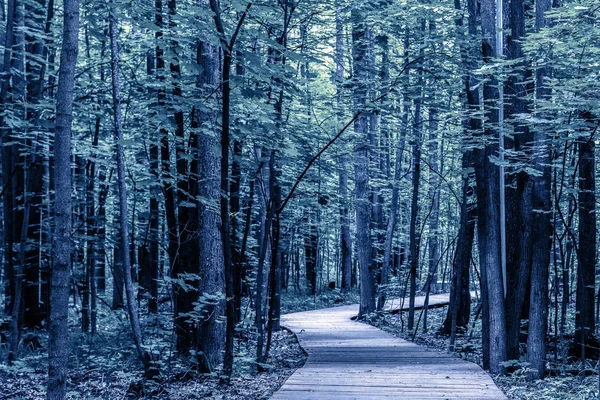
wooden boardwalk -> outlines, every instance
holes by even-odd
[[[352,305],[284,315],[281,324],[296,333],[302,346],[309,356],[305,365],[294,373],[273,396],[272,400],[311,400],[394,399],[418,400],[423,399],[506,399],[505,395],[496,386],[488,374],[477,365],[454,357],[446,353],[426,348],[395,337],[369,325],[351,320],[358,312],[358,305]],[[430,297],[430,305],[444,300],[443,294]],[[422,306],[423,297],[416,302]]]

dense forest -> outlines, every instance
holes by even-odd
[[[76,383],[99,380],[97,371],[115,371],[112,379],[130,382],[129,395],[171,398],[165,386],[200,378],[200,388],[217,379],[224,388],[237,376],[256,377],[278,368],[270,364],[281,349],[280,316],[288,312],[360,301],[359,318],[376,325],[390,299],[409,299],[397,333],[412,338],[429,331],[443,338],[446,348],[458,351],[461,339],[472,336],[478,362],[494,376],[516,375],[530,381],[598,373],[600,292],[597,282],[596,133],[600,125],[600,5],[595,0],[279,0],[275,1],[217,0],[0,0],[0,139],[1,143],[0,226],[0,398],[110,398],[110,382],[97,393],[84,392]],[[449,291],[449,304],[435,320],[414,298]]]

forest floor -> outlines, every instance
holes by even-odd
[[[98,333],[93,338],[80,332],[74,309],[70,319],[71,347],[68,386],[68,399],[198,399],[256,400],[269,398],[296,369],[304,365],[306,356],[293,333],[285,330],[274,333],[270,356],[259,373],[255,371],[255,338],[250,330],[242,331],[235,344],[236,355],[233,376],[230,384],[225,384],[218,374],[199,374],[190,369],[190,361],[175,358],[172,353],[169,322],[153,321],[143,320],[146,345],[160,354],[160,378],[155,382],[144,382],[142,367],[137,358],[130,335],[130,329],[124,310],[114,311],[101,308],[99,317]],[[7,347],[4,337],[0,337],[0,400],[13,399],[45,399],[47,366],[47,331],[41,330],[34,334],[28,333],[24,340],[30,344],[21,346],[19,358],[11,367],[5,364]]]
[[[306,357],[294,334],[285,330],[275,333],[269,359],[262,366],[262,371],[257,373],[255,364],[256,334],[251,327],[253,314],[249,313],[239,329],[239,336],[236,340],[234,373],[230,384],[225,384],[218,374],[199,374],[190,369],[191,361],[174,357],[172,345],[172,323],[167,310],[161,310],[161,318],[143,318],[142,322],[146,344],[154,354],[159,354],[161,375],[157,382],[144,383],[142,367],[136,355],[125,310],[112,310],[101,301],[98,305],[98,327],[95,335],[81,333],[79,309],[72,307],[70,311],[71,352],[69,370],[68,399],[195,399],[259,400],[269,398],[295,370],[304,365]],[[47,367],[47,331],[43,329],[23,334],[18,360],[11,366],[6,365],[8,332],[0,332],[0,400],[15,399],[45,399]],[[290,289],[283,298],[282,313],[288,313],[357,303],[359,298],[357,291],[342,297],[338,290],[330,290],[307,299],[305,293]]]
[[[543,380],[538,380],[531,382],[526,379],[527,367],[525,363],[515,361],[510,364],[513,371],[504,377],[492,376],[497,385],[503,390],[510,399],[539,400],[588,400],[600,398],[598,389],[599,378],[595,371],[595,362],[585,366],[580,363],[569,362],[561,365],[564,370],[571,371],[584,371],[578,374],[571,373],[548,377]],[[413,341],[417,344],[441,350],[447,351],[449,346],[449,337],[439,334],[438,329],[442,325],[447,313],[447,306],[428,310],[428,323],[429,329],[427,333],[422,332],[422,310],[416,311],[415,319],[421,321],[416,336],[402,331],[402,327],[406,327],[407,313],[389,314],[380,314],[369,320],[370,324],[404,339]],[[481,365],[481,327],[479,319],[466,335],[457,335],[455,356],[477,363]],[[566,357],[566,349],[560,349],[559,354],[559,362],[562,353]],[[549,351],[549,357],[554,360],[554,353]]]

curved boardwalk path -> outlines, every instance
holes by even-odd
[[[425,399],[506,399],[505,395],[496,386],[488,374],[475,364],[454,357],[448,354],[423,347],[395,337],[369,325],[351,320],[358,312],[358,305],[352,305],[284,315],[281,323],[296,333],[302,346],[309,355],[306,364],[295,372],[273,396],[272,400],[301,400],[408,399],[412,400]],[[432,296],[430,306],[443,299],[443,294],[439,299]],[[423,299],[418,299],[417,305],[422,304]]]

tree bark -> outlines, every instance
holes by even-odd
[[[360,280],[360,306],[359,317],[363,317],[375,310],[375,265],[371,256],[372,247],[370,223],[371,219],[370,187],[369,182],[369,165],[370,151],[368,139],[369,121],[368,115],[362,113],[354,120],[354,131],[357,137],[354,149],[354,159],[356,208],[356,240]],[[354,70],[354,81],[353,100],[355,113],[360,112],[367,102],[367,50],[368,44],[366,34],[367,29],[361,3],[355,1],[351,9]]]
[[[352,252],[352,241],[350,229],[348,186],[348,171],[347,173],[348,157],[346,154],[341,154],[338,158],[338,172],[339,178],[338,182],[340,194],[340,233],[341,255],[341,290],[345,293],[350,290],[351,286]],[[336,73],[336,92],[337,120],[338,126],[342,126],[344,115],[344,92],[343,88],[344,76],[344,23],[341,0],[335,0],[336,13],[335,17],[336,29],[336,46],[335,51]]]
[[[49,338],[48,351],[49,368],[48,373],[47,396],[49,400],[63,400],[66,396],[66,388],[69,348],[68,305],[71,263],[71,225],[72,217],[71,196],[72,192],[70,167],[71,151],[71,136],[75,69],[78,51],[79,5],[77,0],[64,0],[63,5],[63,37],[60,61],[56,113],[55,141],[54,143],[55,231],[53,239],[53,264],[51,277]]]
[[[541,127],[537,127],[534,133],[534,143],[537,148],[533,166],[542,173],[533,177],[532,204],[534,212],[532,218],[532,226],[534,231],[532,235],[532,246],[534,250],[532,259],[531,280],[531,292],[528,335],[527,344],[527,360],[530,364],[532,370],[528,376],[533,379],[542,379],[545,374],[546,352],[546,340],[548,305],[548,289],[549,269],[553,229],[551,219],[552,214],[551,185],[551,166],[550,155],[551,149],[548,143],[548,132]],[[551,77],[551,67],[546,65],[538,69],[536,73],[536,98],[540,101],[549,101],[552,93],[545,80]],[[536,30],[543,29],[547,24],[545,13],[551,9],[551,0],[537,0],[536,5]]]
[[[483,333],[489,335],[489,367],[491,372],[495,374],[504,373],[504,367],[500,364],[505,361],[507,356],[506,341],[506,324],[504,303],[503,282],[500,260],[500,217],[498,200],[500,191],[498,166],[492,163],[489,157],[496,157],[499,149],[497,141],[493,140],[497,132],[496,128],[499,119],[498,106],[498,82],[495,76],[490,75],[483,86],[483,94],[485,113],[487,120],[484,130],[484,136],[493,141],[482,149],[476,149],[475,154],[475,166],[477,186],[478,209],[478,236],[481,271],[487,303],[483,308],[484,313],[482,320],[486,328]],[[488,64],[492,62],[496,50],[495,7],[494,0],[482,0],[481,5],[481,23],[483,39],[482,47],[483,51],[483,61]]]
[[[143,344],[142,335],[131,271],[129,232],[127,216],[127,195],[123,141],[123,134],[121,108],[120,81],[119,76],[120,71],[119,64],[120,57],[118,45],[118,31],[117,0],[111,0],[110,9],[109,26],[111,57],[112,94],[114,118],[114,129],[117,171],[120,235],[122,264],[127,302],[128,313],[135,345],[139,357],[144,367],[145,373],[148,378],[154,377],[158,372]]]
[[[582,359],[586,358],[586,345],[595,330],[595,317],[594,312],[595,298],[594,294],[595,284],[596,254],[595,180],[595,142],[593,134],[597,128],[597,119],[589,113],[583,112],[580,117],[585,119],[588,124],[595,124],[590,137],[582,137],[577,140],[579,148],[579,180],[578,189],[579,235],[576,302],[576,321],[575,342],[576,350],[580,351],[579,355]]]
[[[526,171],[518,171],[507,174],[508,184],[506,188],[507,264],[507,292],[505,296],[507,359],[520,359],[520,347],[519,336],[521,329],[521,321],[523,314],[527,317],[529,285],[532,259],[535,251],[532,245],[533,226],[532,220],[534,213],[532,199],[533,179]],[[519,120],[519,115],[531,112],[532,103],[525,98],[530,88],[527,82],[532,80],[530,69],[525,61],[521,43],[525,36],[525,4],[523,0],[512,0],[509,6],[509,12],[505,19],[505,26],[510,28],[507,38],[507,59],[514,60],[515,66],[509,75],[505,84],[507,96],[504,100],[508,120],[512,120],[514,135],[506,140],[507,147],[515,154],[530,156],[533,137],[532,132],[528,125]]]
[[[199,369],[204,372],[213,371],[223,362],[225,328],[219,319],[225,314],[225,299],[218,293],[224,293],[225,289],[224,253],[220,227],[220,216],[215,210],[220,200],[220,158],[216,151],[218,140],[213,136],[199,133],[197,137],[198,143],[197,155],[198,159],[198,195],[206,199],[210,199],[212,206],[203,202],[199,202],[199,229],[198,233],[200,240],[200,294],[208,299],[208,303],[202,311],[203,321],[200,325],[197,341],[199,356]],[[203,94],[219,84],[219,61],[218,48],[206,42],[200,42],[197,62],[202,68],[202,73],[199,77],[199,89]],[[212,112],[195,109],[193,123],[201,130],[204,124],[216,124],[219,117]]]
[[[424,87],[423,70],[421,67],[418,72],[418,78],[416,86],[418,91],[414,100],[414,105],[415,109],[412,142],[412,150],[413,164],[411,209],[409,235],[409,261],[410,259],[409,282],[410,287],[409,294],[409,310],[407,327],[410,332],[414,327],[415,305],[415,301],[417,286],[416,279],[419,265],[420,241],[421,240],[417,225],[419,225],[419,198],[421,167],[421,152],[423,123],[422,112],[423,93]],[[421,26],[420,31],[424,36],[425,32],[425,20],[421,18]],[[421,51],[421,56],[423,55],[423,51]]]

